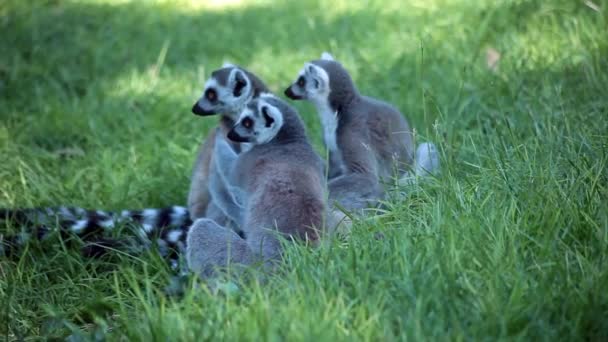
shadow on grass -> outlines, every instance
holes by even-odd
[[[299,64],[318,55],[321,50],[344,48],[363,64],[383,62],[366,59],[361,51],[382,43],[383,32],[377,28],[379,22],[390,25],[395,31],[408,32],[403,36],[419,36],[424,42],[431,73],[443,77],[429,80],[434,83],[425,86],[436,88],[439,101],[458,107],[458,86],[466,75],[461,71],[476,58],[455,57],[443,51],[441,39],[424,39],[422,32],[409,28],[433,20],[435,16],[431,11],[425,15],[378,11],[372,8],[326,16],[315,3],[286,2],[270,5],[253,5],[221,10],[192,10],[169,4],[144,2],[112,4],[48,1],[31,4],[12,0],[7,6],[8,10],[0,22],[0,29],[8,33],[0,43],[3,53],[0,59],[0,101],[11,110],[4,114],[14,120],[40,112],[40,98],[59,97],[68,102],[88,96],[92,84],[106,84],[106,89],[131,72],[154,71],[164,47],[168,50],[162,66],[175,75],[185,75],[185,79],[195,80],[201,66],[208,72],[217,67],[226,58],[248,67],[259,54],[293,60]],[[418,51],[408,54],[400,53],[386,66],[367,78],[373,86],[365,86],[372,95],[389,94],[387,100],[397,102],[404,91],[409,103],[420,98],[414,90],[420,80]],[[479,51],[469,51],[468,56],[479,56],[483,43],[491,42],[505,30],[525,30],[523,24],[546,9],[533,1],[522,1],[515,4],[498,5],[473,13],[473,17],[491,15],[492,21],[482,34],[475,33],[475,27],[468,28],[466,40],[480,40],[471,44]],[[164,99],[181,112],[188,113],[192,100],[183,102],[183,96],[174,96]],[[277,92],[290,82],[297,68],[275,72],[288,77],[275,87]],[[515,14],[521,19],[516,26],[510,27],[512,16],[501,13]],[[118,103],[124,112],[132,108],[132,104]],[[401,72],[399,80],[389,77]],[[425,119],[427,124],[434,121],[434,117]],[[415,104],[413,110],[418,111],[422,108]],[[86,113],[94,109],[79,108]],[[118,96],[115,101],[126,101]],[[573,9],[580,12],[581,5]],[[541,75],[545,70],[536,70]]]
[[[324,13],[318,4],[305,2],[283,2],[272,5],[254,5],[222,10],[190,10],[171,4],[144,2],[110,4],[51,0],[29,3],[14,0],[8,2],[0,23],[0,30],[7,33],[0,42],[0,103],[2,119],[20,144],[50,151],[80,146],[90,155],[96,149],[121,149],[134,143],[147,144],[146,154],[159,155],[165,151],[151,149],[149,145],[165,146],[167,138],[177,145],[195,151],[193,138],[203,135],[189,111],[196,95],[187,92],[200,88],[199,71],[203,68],[207,74],[226,58],[257,71],[278,92],[290,82],[301,64],[327,49],[350,58],[346,61],[358,75],[356,81],[363,92],[395,103],[421,132],[431,133],[430,125],[438,119],[442,124],[437,142],[446,146],[448,155],[467,160],[472,156],[457,152],[466,137],[463,133],[498,130],[503,134],[510,134],[503,116],[509,116],[518,134],[530,136],[532,127],[527,120],[529,110],[527,100],[534,97],[529,91],[543,88],[547,82],[564,85],[564,91],[576,91],[591,99],[600,91],[585,92],[577,85],[586,79],[578,65],[566,65],[557,71],[539,67],[525,70],[504,69],[502,76],[494,75],[484,68],[480,57],[484,46],[496,44],[507,32],[527,30],[525,24],[543,13],[544,7],[533,1],[496,4],[465,15],[446,16],[444,11],[456,12],[465,3],[457,3],[438,12],[383,11],[374,7],[349,11]],[[169,79],[186,84],[181,86],[160,84],[154,93],[120,89],[122,83],[128,83],[130,76],[157,72],[160,63]],[[314,115],[303,115],[308,124],[318,125]],[[398,38],[389,41],[382,38],[395,33]],[[310,106],[297,103],[298,108],[310,111]],[[572,11],[581,12],[584,5],[577,4]],[[205,120],[204,133],[214,120]],[[522,19],[515,25],[510,25],[514,16]],[[161,52],[165,46],[167,53],[163,60]],[[456,27],[441,23],[446,19]],[[396,43],[410,46],[389,46]],[[389,56],[381,61],[377,56]]]
[[[13,8],[0,24],[3,32],[9,32],[2,44],[4,51],[0,66],[0,76],[3,82],[3,96],[13,102],[19,101],[20,109],[27,111],[33,95],[44,95],[45,91],[60,90],[74,97],[86,96],[90,83],[114,79],[133,70],[145,70],[156,64],[164,44],[169,44],[164,66],[177,73],[196,74],[198,66],[205,66],[207,72],[219,66],[224,58],[232,59],[245,66],[251,63],[253,56],[263,52],[281,56],[284,51],[315,51],[311,57],[316,57],[319,49],[329,46],[329,40],[341,41],[355,39],[361,27],[373,27],[376,17],[372,14],[357,12],[328,21],[306,7],[295,2],[269,6],[248,6],[220,11],[203,10],[189,11],[173,6],[143,2],[118,4],[78,3],[59,1],[49,1],[35,5],[14,4]],[[395,16],[391,18],[384,15],[382,19],[396,22],[406,18]]]

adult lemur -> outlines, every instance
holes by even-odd
[[[308,141],[303,123],[295,110],[283,101],[271,95],[263,95],[258,99],[251,101],[243,111],[238,121],[226,136],[232,141],[252,144],[251,149],[236,155],[225,140],[219,136],[215,155],[227,176],[228,183],[233,187],[243,206],[236,206],[235,210],[242,210],[242,228],[245,232],[246,240],[240,237],[232,231],[207,218],[197,219],[189,231],[187,241],[187,259],[190,269],[204,276],[208,275],[218,266],[225,266],[231,263],[250,264],[257,262],[270,263],[281,255],[280,237],[316,243],[320,237],[326,213],[326,204],[324,198],[324,184],[323,163]]]
[[[324,131],[324,140],[330,155],[330,176],[329,189],[330,199],[335,200],[348,210],[364,208],[382,198],[384,194],[382,181],[394,177],[402,177],[412,168],[418,173],[436,172],[438,165],[437,149],[430,143],[422,145],[418,148],[416,159],[421,162],[414,165],[414,144],[410,127],[402,114],[390,104],[360,94],[349,74],[340,63],[336,61],[327,53],[323,53],[322,58],[305,64],[294,83],[285,90],[285,95],[294,100],[309,100],[316,106]]]
[[[91,241],[100,242],[99,237],[120,223],[131,222],[138,226],[139,235],[146,238],[157,237],[158,244],[165,250],[172,251],[171,255],[177,256],[174,252],[183,250],[187,230],[194,219],[207,215],[218,221],[228,225],[231,221],[215,203],[209,196],[209,187],[213,187],[217,196],[229,195],[224,190],[221,182],[216,179],[218,172],[210,172],[214,167],[212,154],[216,133],[226,134],[233,125],[235,120],[245,104],[267,89],[263,82],[256,76],[243,68],[230,64],[224,64],[223,68],[213,71],[210,78],[206,81],[202,96],[193,106],[192,111],[198,115],[222,114],[219,125],[213,130],[201,145],[193,170],[190,191],[188,198],[188,208],[177,206],[158,209],[128,210],[113,212],[61,206],[52,208],[0,209],[0,221],[7,219],[23,227],[23,233],[16,236],[0,236],[0,253],[3,245],[7,247],[19,245],[31,238],[44,238],[55,226],[59,226],[61,232],[74,234]],[[232,141],[231,146],[236,153],[240,152],[244,145]],[[103,244],[111,243],[111,240],[103,240]],[[102,253],[94,249],[92,253]]]

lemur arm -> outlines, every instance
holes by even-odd
[[[224,138],[219,133],[216,137],[213,159],[213,167],[210,173],[209,191],[217,206],[229,217],[238,224],[242,224],[242,215],[244,208],[244,194],[242,190],[236,186],[232,184],[231,179],[229,175],[231,174],[238,156]]]

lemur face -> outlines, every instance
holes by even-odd
[[[228,116],[234,120],[238,119],[238,115],[252,97],[252,83],[244,72],[237,67],[233,66],[227,66],[213,72],[210,78],[206,81],[202,97],[196,102],[192,108],[192,112],[197,115],[206,116],[218,114],[222,114]]]
[[[286,96],[293,100],[297,100],[326,101],[329,95],[330,87],[329,75],[323,68],[311,62],[305,64],[303,69],[299,73],[296,81],[289,86],[285,91]],[[333,57],[327,53],[323,53],[320,59],[329,60],[333,60]]]
[[[253,100],[245,107],[235,125],[229,132],[227,136],[230,140],[237,142],[245,142],[257,145],[266,143],[273,139],[279,131],[283,123],[283,116],[280,110],[270,104],[262,98]]]

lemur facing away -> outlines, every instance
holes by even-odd
[[[216,267],[222,267],[232,263],[246,265],[258,262],[269,264],[281,256],[280,236],[290,239],[309,241],[316,245],[323,228],[326,205],[324,198],[324,188],[323,161],[314,151],[307,138],[304,126],[296,110],[280,99],[271,95],[263,95],[247,104],[235,126],[227,133],[227,138],[235,142],[252,144],[251,149],[236,156],[228,144],[219,136],[214,157],[221,159],[217,164],[230,169],[224,169],[229,183],[236,191],[243,208],[241,228],[245,231],[246,240],[206,217],[196,220],[188,233],[186,258],[190,269],[203,277],[209,276]]]
[[[199,149],[197,158],[192,172],[191,183],[188,199],[188,207],[192,220],[203,217],[210,218],[223,225],[233,225],[233,220],[226,216],[225,209],[217,206],[224,202],[221,198],[217,201],[210,197],[209,187],[215,187],[217,196],[224,197],[231,195],[222,188],[222,183],[217,182],[217,173],[213,173],[214,166],[213,153],[216,135],[226,135],[238,118],[239,114],[248,102],[257,97],[263,92],[269,92],[266,86],[257,76],[243,68],[227,63],[225,63],[221,69],[215,70],[205,84],[202,97],[194,105],[192,109],[193,114],[204,116],[222,114],[218,127],[211,130]],[[229,142],[236,154],[247,148],[247,144],[241,144],[237,142]]]
[[[348,210],[361,209],[373,204],[384,196],[384,189],[382,181],[394,177],[400,177],[414,167],[414,142],[409,124],[398,110],[389,104],[360,94],[349,74],[340,63],[336,61],[328,53],[324,53],[321,58],[305,64],[294,83],[285,90],[285,95],[294,100],[309,100],[315,105],[324,130],[324,141],[330,155],[330,181],[328,185],[330,198]],[[434,161],[438,162],[436,150],[431,143],[418,152],[426,153],[420,157],[432,165]],[[427,155],[434,152],[434,156]]]

